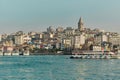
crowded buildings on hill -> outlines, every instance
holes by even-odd
[[[51,50],[55,50],[58,54],[64,51],[68,52],[74,50],[85,50],[100,51],[104,50],[105,51],[109,51],[114,50],[112,51],[119,50],[120,48],[120,34],[116,32],[105,32],[104,30],[96,29],[98,28],[92,29],[88,28],[84,26],[84,24],[82,20],[82,18],[80,18],[78,22],[78,28],[72,27],[65,27],[67,28],[62,27],[58,27],[55,29],[51,26],[46,29],[46,31],[40,32],[32,32],[24,33],[23,31],[19,31],[11,34],[1,34],[0,37],[0,51],[3,52],[16,52],[22,50],[28,50],[32,53],[35,54],[33,53],[45,52]]]

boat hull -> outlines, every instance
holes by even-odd
[[[13,54],[11,53],[5,53],[2,55],[7,56],[11,56]]]
[[[84,54],[86,55],[74,55],[70,56],[70,59],[120,59],[120,56],[116,55],[88,55]]]
[[[19,55],[19,53],[12,53],[12,55]]]
[[[31,55],[28,53],[23,53],[23,55]]]

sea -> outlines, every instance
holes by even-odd
[[[0,56],[0,80],[120,80],[120,60],[118,59],[69,59],[70,55],[32,55],[28,56]]]

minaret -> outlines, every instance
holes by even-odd
[[[82,20],[81,16],[78,23],[78,29],[81,31],[85,30],[84,29],[84,25],[82,21]]]

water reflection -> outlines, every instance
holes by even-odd
[[[116,80],[119,78],[120,78],[119,76],[120,72],[119,73],[120,68],[118,62],[120,62],[119,60],[75,60],[75,67],[74,65],[75,69],[76,73],[74,73],[78,76],[76,76],[77,78],[75,79],[80,80],[104,80],[102,79],[107,80],[105,79],[110,80],[114,79],[115,80],[115,76],[116,78]]]
[[[1,57],[0,60],[1,60],[0,65],[0,76],[1,80],[119,80],[120,78],[119,73],[120,75],[120,60],[115,59],[111,60],[113,59],[68,59],[69,56],[56,56],[50,55],[52,56],[47,56],[43,55],[45,56],[32,56],[28,57],[22,56],[24,57],[8,57],[10,58],[5,57]]]

